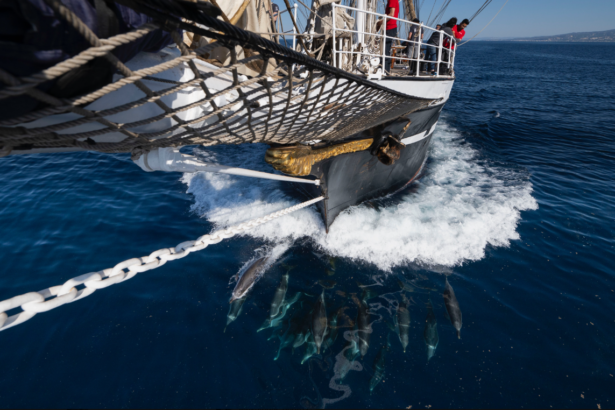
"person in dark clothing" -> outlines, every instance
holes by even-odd
[[[451,18],[448,22],[443,25],[441,31],[435,31],[430,38],[427,43],[426,50],[426,60],[431,61],[428,68],[432,75],[436,75],[435,66],[434,61],[437,61],[438,51],[441,44],[440,42],[440,38],[443,37],[442,43],[446,44],[446,42],[449,38],[440,33],[445,33],[454,38],[454,34],[452,28],[457,24],[457,18]],[[445,58],[445,50],[442,50],[442,60],[446,59]]]
[[[455,34],[454,28],[456,27],[457,19],[453,18],[446,23],[442,31],[448,35],[444,37],[443,42],[443,47],[441,60],[440,73],[442,73],[446,71],[451,59],[451,52],[448,50],[454,49],[457,41]]]
[[[393,38],[397,38],[397,20],[393,19],[385,18],[386,22],[386,27],[385,25],[386,33],[385,50],[386,56],[391,56],[391,47],[393,43]],[[388,0],[385,10],[387,16],[398,18],[399,14],[399,0]],[[385,58],[384,68],[386,74],[390,73],[391,67],[391,58]]]
[[[420,20],[416,17],[413,21],[413,23],[417,23],[416,25],[412,24],[409,31],[408,40],[412,41],[408,43],[406,49],[407,55],[409,59],[418,59],[420,52],[420,48],[418,43],[419,39],[424,37],[424,33],[422,28],[417,24],[420,24]],[[409,61],[410,69],[409,75],[412,75],[416,70],[418,66],[418,61]]]
[[[275,25],[278,19],[279,13],[279,7],[276,3],[272,3],[271,6],[271,19],[274,26],[275,28]]]
[[[273,33],[277,33],[278,32],[277,23],[279,15],[279,6],[275,3],[271,3],[271,13],[270,11],[271,24],[270,26]],[[280,42],[280,38],[276,35],[274,38],[274,42],[278,43]]]

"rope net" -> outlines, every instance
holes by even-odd
[[[152,17],[153,21],[134,30],[105,39],[99,38],[70,10],[58,0],[45,0],[57,16],[72,26],[89,43],[89,48],[51,67],[29,76],[19,76],[0,69],[0,100],[27,96],[43,103],[37,109],[15,117],[0,119],[0,156],[16,152],[83,149],[110,153],[129,152],[135,157],[152,149],[200,144],[204,145],[253,143],[288,144],[314,140],[337,141],[428,106],[433,100],[405,95],[341,70],[218,19],[211,7],[179,0],[115,0],[120,4]],[[60,98],[45,91],[44,85],[86,64],[96,58],[104,58],[115,67],[114,81],[86,94],[71,98]],[[112,54],[115,49],[140,39],[158,29],[169,33],[175,45],[158,53],[135,58],[125,63]],[[207,43],[196,48],[185,43],[182,32],[208,39]],[[223,50],[229,57],[221,64],[210,56]]]

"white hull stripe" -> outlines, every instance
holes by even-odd
[[[412,144],[421,140],[427,137],[432,134],[435,129],[437,125],[437,122],[433,124],[433,125],[429,130],[415,135],[413,136],[402,139],[401,142],[405,144],[406,145]]]

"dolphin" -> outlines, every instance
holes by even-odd
[[[317,353],[317,347],[312,334],[308,335],[306,351],[302,359],[301,364],[302,364],[310,358],[315,354]]]
[[[268,257],[262,257],[251,262],[248,268],[244,272],[238,280],[236,285],[232,293],[232,296],[230,300],[230,303],[245,296],[254,285],[259,278],[262,271],[265,268]]]
[[[374,373],[370,381],[369,388],[371,393],[379,382],[384,378],[385,364],[386,353],[390,350],[390,344],[388,336],[387,341],[385,345],[380,349],[374,362]]]
[[[409,339],[410,313],[408,309],[408,300],[403,294],[403,301],[398,304],[396,315],[396,322],[397,332],[405,354]]]
[[[328,325],[325,302],[324,297],[324,290],[323,290],[320,297],[317,300],[313,310],[312,319],[312,333],[317,350],[317,354],[320,354],[320,349],[327,331]]]
[[[457,331],[457,335],[460,340],[460,331],[462,327],[462,315],[457,298],[456,298],[454,290],[448,281],[448,278],[446,278],[445,289],[443,295],[444,301],[449,317],[450,321]]]
[[[280,341],[280,346],[276,356],[274,360],[278,359],[280,355],[282,350],[286,347],[293,346],[296,337],[295,334],[296,328],[296,324],[292,320],[287,329],[282,336],[279,337]]]
[[[331,348],[333,344],[337,338],[339,326],[338,328],[338,319],[343,313],[343,308],[340,308],[335,312],[329,320],[328,326],[329,330],[323,343],[323,349]]]
[[[226,329],[230,323],[237,319],[237,318],[240,314],[242,310],[243,305],[246,300],[245,296],[244,298],[237,299],[232,302],[231,302],[227,316],[227,322],[224,330],[225,333]]]
[[[369,309],[365,300],[360,300],[359,304],[357,322],[358,326],[359,346],[361,357],[365,356],[369,347],[369,342],[372,330],[371,328],[369,314]]]
[[[283,275],[279,285],[275,292],[274,297],[271,304],[269,318],[270,320],[277,316],[280,312],[283,302],[284,304],[285,297],[288,287],[289,274]]]
[[[428,361],[434,356],[439,340],[436,317],[433,311],[431,301],[429,301],[427,307],[427,315],[425,327],[424,332],[424,338],[427,349]]]
[[[311,333],[309,329],[304,329],[298,333],[293,344],[293,349],[299,347],[307,342],[308,342]]]
[[[301,292],[297,292],[290,300],[283,302],[278,313],[276,317],[266,319],[262,326],[256,331],[258,332],[271,327],[275,327],[279,326],[282,322],[288,310],[293,304],[299,300],[302,294]]]

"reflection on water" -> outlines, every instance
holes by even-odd
[[[302,396],[298,402],[304,408],[321,408],[349,397],[354,389],[369,390],[370,394],[387,390],[386,379],[399,371],[399,367],[388,368],[387,364],[404,358],[410,339],[421,338],[419,327],[426,346],[425,365],[435,356],[439,340],[436,310],[450,319],[450,331],[459,333],[461,326],[461,312],[457,298],[448,278],[452,271],[447,269],[445,275],[436,274],[430,278],[420,275],[412,277],[378,274],[371,276],[372,283],[363,284],[350,277],[331,278],[335,273],[335,260],[329,258],[316,269],[321,271],[312,273],[319,279],[307,278],[301,273],[292,273],[292,251],[288,252],[288,244],[271,248],[260,248],[233,278],[240,282],[248,274],[255,278],[241,297],[231,301],[227,318],[227,325],[236,320],[258,279],[266,275],[269,283],[278,283],[277,287],[272,286],[270,291],[271,301],[269,309],[252,310],[250,314],[264,316],[261,328],[241,329],[269,341],[272,346],[271,357],[274,361],[281,360],[298,363],[314,386],[315,397]],[[411,327],[412,310],[426,310],[425,326]],[[322,385],[327,379],[331,397],[322,397]],[[351,374],[367,371],[368,376],[359,380]],[[254,273],[254,267],[259,265],[260,261],[267,261],[258,273]],[[432,298],[439,301],[434,308]]]

